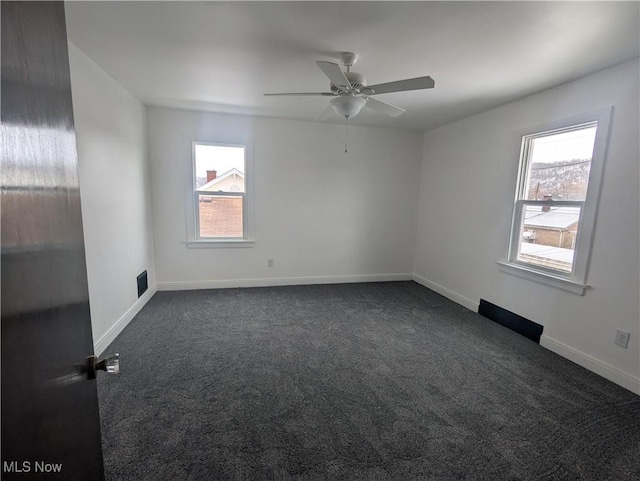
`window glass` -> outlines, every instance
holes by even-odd
[[[523,262],[546,268],[562,271],[570,274],[573,269],[574,255],[581,209],[578,207],[537,205],[535,206],[528,205],[523,207],[522,223],[520,230],[520,242],[517,260]]]
[[[585,200],[586,197],[596,132],[596,125],[586,128],[539,137],[531,139],[531,153],[528,168],[528,178],[527,187],[524,197],[529,200],[560,199],[569,200]]]

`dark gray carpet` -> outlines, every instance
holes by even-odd
[[[640,398],[493,322],[463,308],[413,282],[378,283],[170,292],[158,292],[106,352],[120,351],[122,371],[119,376],[100,376],[99,389],[106,471],[108,480],[435,480],[640,480]]]

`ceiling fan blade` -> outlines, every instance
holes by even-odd
[[[263,95],[265,96],[333,96],[337,95],[331,92],[308,92],[306,93],[267,93]]]
[[[385,114],[391,117],[396,117],[404,113],[406,111],[403,109],[395,106],[378,100],[367,96],[364,97],[368,100],[366,106],[372,109]]]
[[[317,61],[316,63],[323,72],[330,80],[333,85],[337,87],[350,88],[350,83],[342,70],[338,64],[332,62],[324,61]]]
[[[396,81],[374,85],[369,85],[365,88],[367,95],[374,95],[388,93],[414,90],[434,88],[435,84],[434,80],[428,76],[421,77]],[[374,92],[369,92],[370,89]]]

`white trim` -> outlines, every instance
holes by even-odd
[[[461,295],[447,288],[414,273],[413,276],[413,280],[418,283],[434,291],[472,311],[478,312],[479,305],[479,301],[477,302]]]
[[[205,289],[232,288],[241,287],[257,287],[299,285],[328,284],[374,282],[405,281],[413,280],[412,274],[395,273],[392,274],[354,275],[332,276],[288,277],[216,280],[188,281],[173,281],[157,282],[157,289],[161,291],[192,290]]]
[[[560,277],[528,266],[501,261],[497,262],[500,271],[522,278],[557,288],[582,296],[584,295],[586,290],[591,286],[584,284],[565,278]]]
[[[571,347],[561,342],[544,335],[542,335],[540,341],[541,346],[583,367],[627,389],[636,394],[640,395],[640,378],[634,376],[628,373],[595,358]]]
[[[157,290],[157,285],[152,285],[111,327],[111,328],[94,343],[94,351],[96,356],[100,356],[111,343],[124,329],[153,296]]]
[[[200,239],[181,243],[187,246],[187,248],[242,248],[253,247],[255,244],[255,240],[251,239],[239,239],[219,240],[215,240]]]

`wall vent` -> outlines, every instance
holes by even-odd
[[[530,339],[539,344],[543,330],[543,326],[482,299],[481,298],[478,310],[479,314],[504,326]]]
[[[147,272],[146,270],[141,273],[141,274],[137,276],[137,280],[138,298],[139,298],[147,291],[148,287],[148,277]]]

